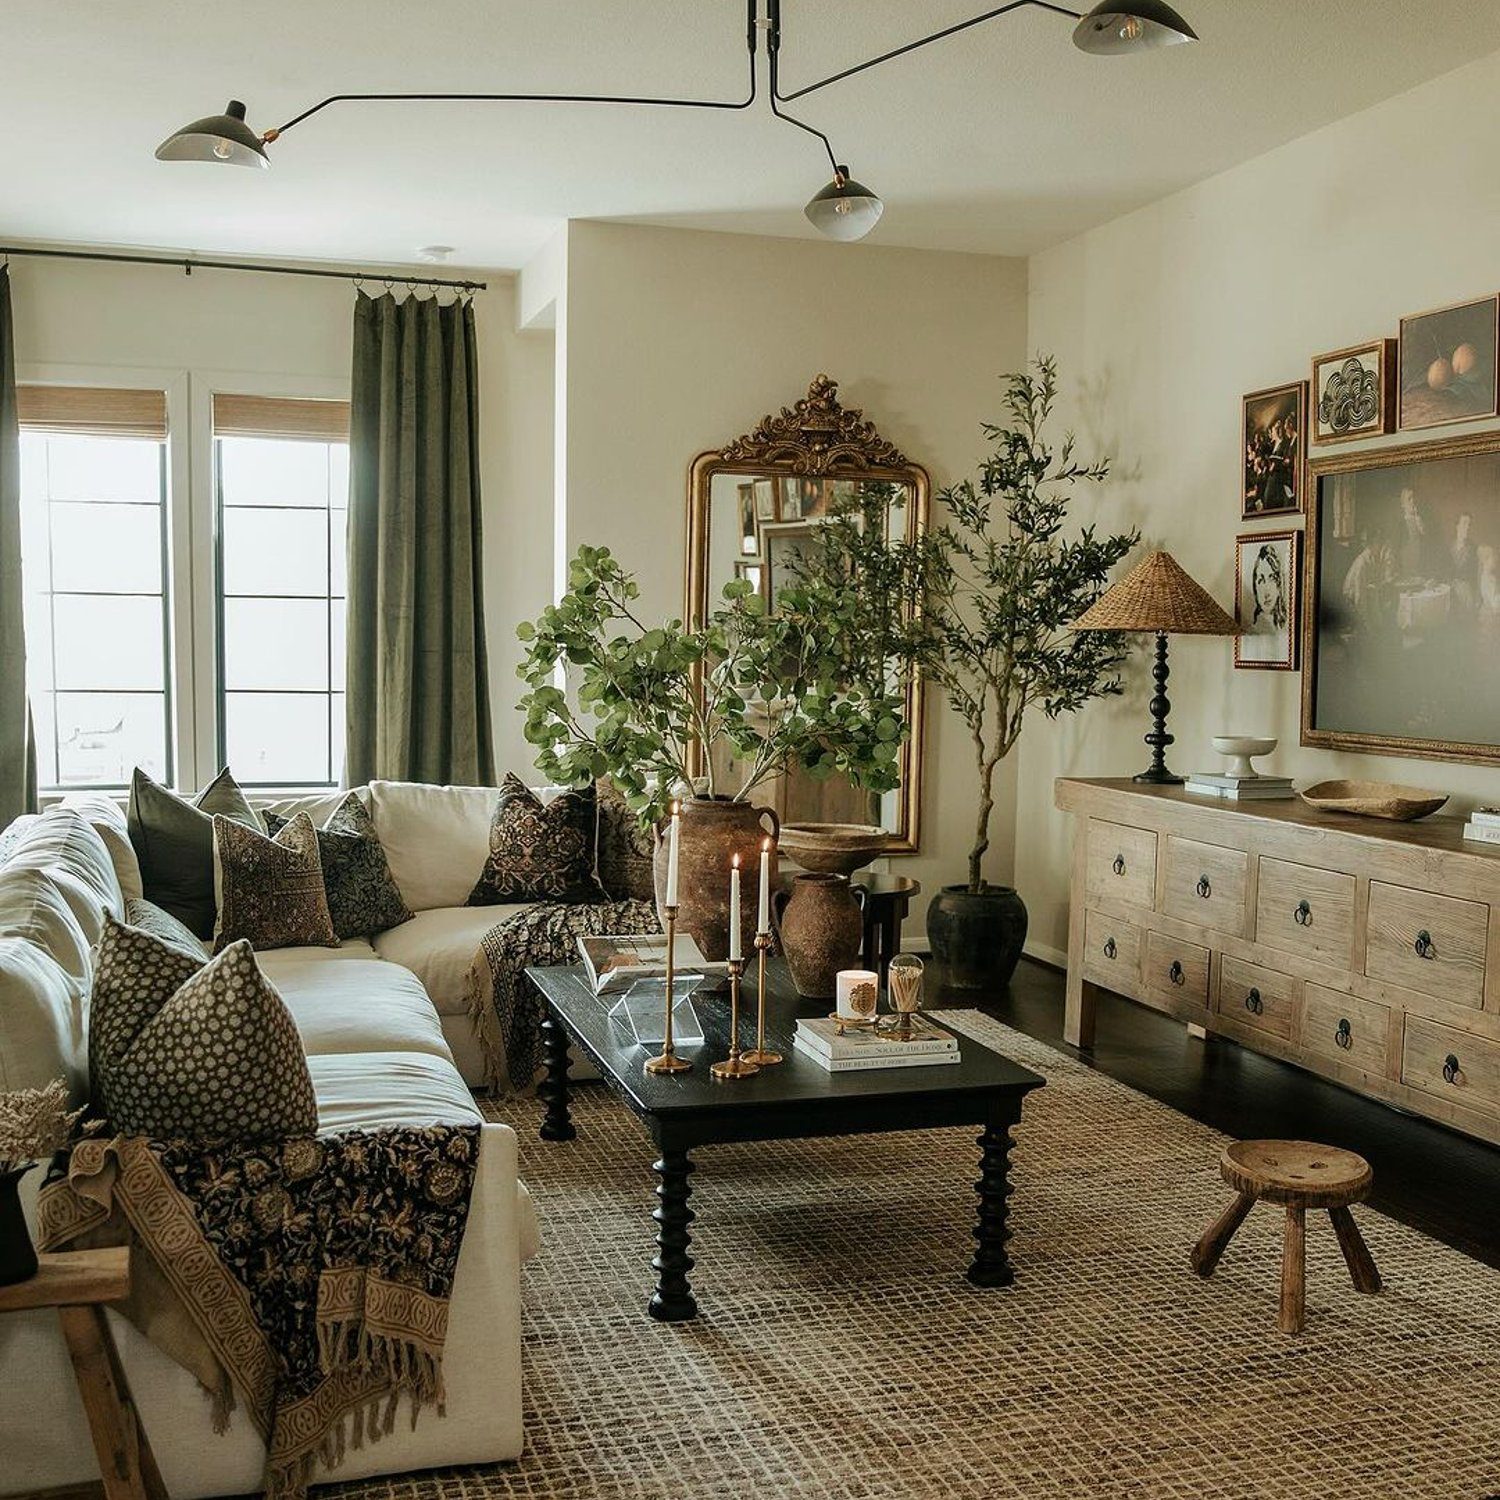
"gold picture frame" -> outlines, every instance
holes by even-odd
[[[1235,617],[1243,632],[1234,638],[1234,667],[1245,670],[1297,671],[1302,629],[1298,609],[1301,590],[1301,530],[1284,530],[1239,534],[1236,538]],[[1280,620],[1276,631],[1285,637],[1282,654],[1256,658],[1255,649],[1246,643],[1271,638],[1270,632],[1256,628],[1256,622],[1265,610]],[[1248,587],[1246,581],[1246,552],[1253,547],[1256,555],[1251,558]]]
[[[1500,293],[1404,316],[1400,323],[1399,357],[1398,428],[1405,432],[1483,420],[1500,415]],[[1469,350],[1462,365],[1458,356]]]
[[[1305,506],[1309,390],[1308,381],[1301,380],[1252,392],[1242,397],[1241,494],[1242,520],[1277,519],[1301,513]],[[1290,423],[1292,430],[1289,454],[1284,429]]]
[[[1310,438],[1312,445],[1323,446],[1387,435],[1395,431],[1398,366],[1398,340],[1386,337],[1312,357],[1311,366],[1310,397]]]

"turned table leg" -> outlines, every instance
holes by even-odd
[[[1382,1283],[1375,1263],[1348,1207],[1335,1207],[1328,1211],[1356,1291],[1368,1294],[1379,1293],[1382,1289]]]
[[[648,1313],[654,1320],[666,1322],[684,1321],[696,1317],[697,1305],[687,1277],[695,1262],[688,1252],[691,1240],[690,1226],[695,1216],[689,1205],[691,1173],[694,1169],[686,1151],[664,1148],[661,1157],[653,1164],[659,1180],[655,1193],[659,1204],[652,1216],[657,1226],[657,1253],[651,1263],[657,1274],[656,1287],[648,1305]]]
[[[537,1089],[547,1108],[539,1132],[541,1139],[549,1141],[570,1141],[576,1138],[576,1130],[570,1118],[568,1077],[569,1055],[568,1035],[562,1024],[549,1012],[544,1019],[541,1027],[545,1053],[546,1074]]]
[[[1289,1203],[1286,1208],[1286,1220],[1278,1324],[1281,1332],[1298,1333],[1303,1329],[1305,1305],[1305,1209]]]
[[[1211,1276],[1230,1240],[1245,1218],[1255,1201],[1253,1196],[1241,1193],[1205,1232],[1191,1252],[1190,1262],[1193,1269],[1199,1276],[1206,1278]]]
[[[970,1282],[981,1287],[998,1287],[1011,1285],[1015,1277],[1005,1248],[1009,1237],[1007,1201],[1012,1191],[1008,1178],[1008,1159],[1012,1144],[1010,1133],[1011,1121],[989,1123],[979,1138],[981,1150],[981,1175],[975,1186],[979,1199],[977,1224],[973,1232],[977,1243],[974,1258],[965,1275]]]

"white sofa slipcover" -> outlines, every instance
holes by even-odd
[[[538,1245],[534,1211],[517,1174],[516,1139],[509,1127],[483,1123],[444,1038],[442,1022],[416,976],[357,939],[336,949],[290,949],[260,954],[262,967],[284,995],[304,1039],[323,1131],[448,1122],[481,1124],[481,1148],[470,1213],[453,1289],[445,1360],[446,1416],[424,1410],[414,1427],[403,1418],[383,1440],[349,1453],[340,1467],[318,1478],[337,1481],[443,1465],[492,1462],[516,1457],[522,1449],[519,1267]],[[0,1088],[34,1086],[62,1074],[80,1099],[86,1092],[87,957],[78,976],[78,933],[98,935],[105,910],[122,912],[125,889],[141,889],[132,849],[116,837],[124,817],[106,798],[55,809],[23,825],[0,868]],[[55,1316],[37,1312],[0,1318],[0,1494],[87,1483],[98,1471]],[[262,1475],[264,1449],[241,1412],[222,1436],[211,1431],[208,1403],[194,1380],[121,1318],[110,1315],[121,1358],[168,1489],[175,1500],[255,1491]],[[32,1204],[39,1173],[26,1179]]]

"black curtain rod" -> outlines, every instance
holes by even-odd
[[[473,292],[488,290],[488,283],[430,277],[395,276],[312,268],[152,255],[11,247],[0,247],[0,257],[23,256],[180,267],[189,276],[195,268],[320,277],[377,283],[389,287],[400,286],[447,288]]]

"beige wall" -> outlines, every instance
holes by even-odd
[[[675,615],[683,608],[686,475],[693,456],[749,429],[763,414],[799,398],[820,371],[841,381],[841,398],[875,420],[883,434],[930,470],[936,488],[966,473],[982,447],[979,423],[997,414],[997,376],[1025,357],[1025,264],[1015,260],[577,222],[569,230],[565,299],[557,317],[567,414],[557,478],[566,548],[606,542],[640,577],[648,607]],[[892,866],[921,879],[927,892],[962,876],[975,802],[968,748],[959,722],[935,702],[929,721],[923,851]],[[1008,777],[1000,785],[988,875],[997,882],[1009,879],[1014,793]],[[925,918],[925,896],[914,913],[913,934]]]
[[[1491,292],[1500,284],[1500,158],[1482,145],[1500,134],[1500,54],[1346,120],[1031,259],[1029,342],[1060,357],[1068,395],[1066,416],[1087,443],[1116,457],[1116,476],[1087,512],[1109,525],[1139,524],[1146,546],[1164,546],[1229,608],[1233,601],[1233,539],[1238,529],[1239,399],[1245,392],[1307,376],[1312,354],[1395,333],[1401,314]],[[1228,641],[1174,641],[1171,686],[1174,765],[1179,772],[1216,764],[1208,736],[1230,731],[1278,734],[1282,746],[1264,767],[1306,780],[1345,775],[1397,780],[1452,791],[1460,808],[1500,793],[1500,774],[1492,769],[1400,758],[1339,754],[1298,747],[1300,675],[1232,670]],[[1092,705],[1070,722],[1031,725],[1020,746],[1016,864],[1018,885],[1030,906],[1036,948],[1065,947],[1069,828],[1051,804],[1054,776],[1131,774],[1145,763],[1147,671],[1138,658],[1127,699]]]
[[[23,379],[44,367],[58,378],[73,378],[79,370],[127,370],[168,382],[190,371],[275,377],[329,386],[322,394],[348,393],[353,290],[347,281],[197,270],[190,278],[179,269],[17,257],[11,263],[19,372]],[[516,333],[515,278],[489,274],[490,290],[477,298],[482,410],[481,449],[491,673],[499,766],[529,763],[513,709],[516,694],[514,620],[541,607],[549,598],[552,389],[551,332]]]

